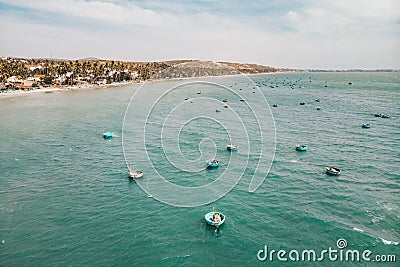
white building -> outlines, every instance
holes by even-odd
[[[29,67],[30,71],[35,71],[33,70],[37,69],[41,70],[42,68],[42,66],[40,65],[36,66],[33,66]]]

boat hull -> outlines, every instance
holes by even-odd
[[[210,212],[206,214],[205,215],[205,219],[208,224],[214,226],[219,226],[223,224],[226,218],[224,214],[214,211],[216,212]],[[213,221],[213,215],[217,213],[219,213],[221,216],[221,221],[218,223]]]
[[[296,150],[299,151],[306,151],[307,150],[307,146],[296,146]]]
[[[211,160],[207,160],[206,163],[209,168],[217,168],[219,165],[218,161],[217,163],[212,163]]]
[[[113,133],[111,132],[107,132],[103,133],[103,138],[106,139],[111,139],[113,137]]]
[[[227,150],[232,151],[238,151],[238,147],[236,146],[232,146],[228,145],[227,148]]]
[[[327,167],[326,170],[326,174],[333,176],[337,176],[340,175],[341,171],[339,169],[335,168],[333,168]]]
[[[128,172],[129,178],[136,179],[140,178],[145,174],[142,172]]]

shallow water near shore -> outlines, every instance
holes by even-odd
[[[396,255],[399,262],[400,219],[400,73],[282,73],[249,76],[255,84],[238,84],[248,91],[257,84],[270,105],[276,128],[276,150],[271,170],[262,185],[253,193],[248,192],[250,179],[243,179],[227,194],[213,203],[193,208],[174,207],[160,202],[143,191],[135,181],[129,180],[121,142],[123,120],[130,98],[141,85],[131,85],[126,87],[36,94],[19,97],[0,99],[0,266],[115,265],[156,266],[276,266],[280,264],[278,260],[261,262],[257,258],[257,252],[267,245],[270,250],[297,250],[312,249],[319,252],[330,247],[337,249],[337,240],[341,238],[347,241],[346,249],[371,250],[374,255]],[[162,160],[157,161],[157,147],[151,147],[148,154],[156,158],[157,168],[171,174],[170,180],[177,184],[187,186],[201,186],[216,178],[225,167],[205,173],[210,180],[191,180],[192,176],[171,166]],[[214,206],[228,217],[219,234],[204,222],[204,216]],[[196,159],[189,151],[198,151],[199,143],[188,140],[201,140],[203,132],[187,129],[189,136],[187,141],[182,131],[182,153]],[[217,157],[227,162],[224,135],[207,120],[204,127],[214,134],[218,149]],[[342,170],[340,177],[327,176],[324,171],[326,166],[336,166]],[[127,138],[130,146],[138,146],[144,142],[132,135]],[[101,133],[112,130],[116,135],[112,140],[104,140]],[[296,152],[295,144],[307,144],[307,152]],[[225,83],[239,83],[238,77],[223,77]],[[304,265],[315,266],[312,262],[288,262],[294,266]],[[333,262],[326,259],[321,264],[341,266],[341,261]],[[374,113],[389,113],[390,119],[375,117]],[[151,180],[147,167],[139,165],[144,170],[146,179]],[[361,129],[361,123],[371,123],[371,129]],[[126,131],[133,134],[137,129],[131,125]],[[156,88],[163,82],[155,82],[147,85]],[[247,158],[242,149],[235,156]],[[154,116],[164,116],[163,112],[155,110]],[[360,265],[348,261],[345,265]],[[173,96],[184,99],[186,95]],[[222,106],[222,117],[226,112]],[[208,112],[215,113],[215,107]]]

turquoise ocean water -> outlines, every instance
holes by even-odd
[[[147,83],[140,92],[138,85],[115,88],[35,94],[20,97],[0,98],[0,266],[124,266],[277,266],[281,264],[277,259],[262,261],[257,260],[257,253],[267,245],[269,250],[314,250],[319,252],[330,247],[337,249],[337,239],[347,240],[347,249],[371,250],[373,255],[396,255],[398,263],[346,262],[351,266],[398,266],[400,259],[400,119],[400,73],[282,73],[250,76],[252,81],[235,76],[214,78],[213,82],[220,82],[233,92],[247,94],[246,101],[240,102],[234,96],[207,83],[188,85],[163,96],[152,106],[160,90],[178,85],[181,81]],[[154,180],[157,172],[174,184],[189,187],[205,186],[230,171],[244,177],[236,183],[229,180],[209,190],[211,198],[224,185],[232,183],[232,189],[216,201],[193,207],[179,207],[158,201],[157,196],[144,191],[150,187],[165,197],[181,194],[179,190],[168,190]],[[241,149],[235,154],[228,153],[224,148],[231,137],[240,132],[222,130],[224,122],[235,130],[243,127],[228,116],[230,109],[215,101],[228,98],[227,104],[238,111],[250,140],[235,138]],[[266,157],[274,160],[265,180],[255,192],[248,191],[257,160]],[[270,129],[258,129],[244,108],[246,104],[263,105],[261,92],[270,104],[266,114],[256,114],[259,121],[268,122]],[[218,234],[204,222],[203,216],[214,206],[228,217]],[[145,171],[143,180],[135,182],[127,178],[126,160]],[[219,169],[205,171],[203,159],[215,154],[222,164]],[[182,102],[184,113],[169,117],[170,124],[163,124],[168,112]],[[327,176],[323,170],[329,165],[339,167],[343,173],[337,177]],[[267,151],[261,155],[258,149],[260,135],[265,136]],[[343,262],[326,259],[319,263],[324,266],[342,266]],[[180,129],[177,140],[174,125],[185,125],[186,117],[197,117]],[[284,265],[297,266],[315,266],[313,262],[292,262]],[[299,143],[308,145],[308,152],[297,152],[294,146]],[[140,138],[144,128],[137,122],[146,117],[146,139]],[[116,136],[111,140],[104,140],[101,134],[112,130]],[[203,196],[194,194],[186,204],[194,203]],[[216,119],[196,116],[198,109]],[[389,113],[389,119],[375,117],[374,113]],[[136,91],[140,101],[134,97],[125,117],[127,105]],[[183,166],[178,166],[182,156],[189,161]],[[371,129],[360,128],[365,121],[371,124]],[[266,172],[254,175],[261,182]],[[179,148],[171,145],[178,140]],[[184,171],[186,167],[196,171]]]

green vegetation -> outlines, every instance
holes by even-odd
[[[219,70],[222,65],[231,69],[245,73],[257,73],[274,72],[279,70],[274,68],[260,65],[223,62],[216,64],[209,61],[203,61],[181,60],[161,62],[129,62],[109,60],[70,60],[36,59],[3,58],[0,61],[0,89],[8,87],[18,88],[30,86],[33,82],[37,85],[59,85],[57,86],[70,85],[105,83],[110,84],[115,82],[134,81],[144,81],[150,79],[159,78],[163,70],[166,73],[173,71],[179,72],[172,75],[168,74],[169,79],[173,77],[212,75],[227,75]]]

